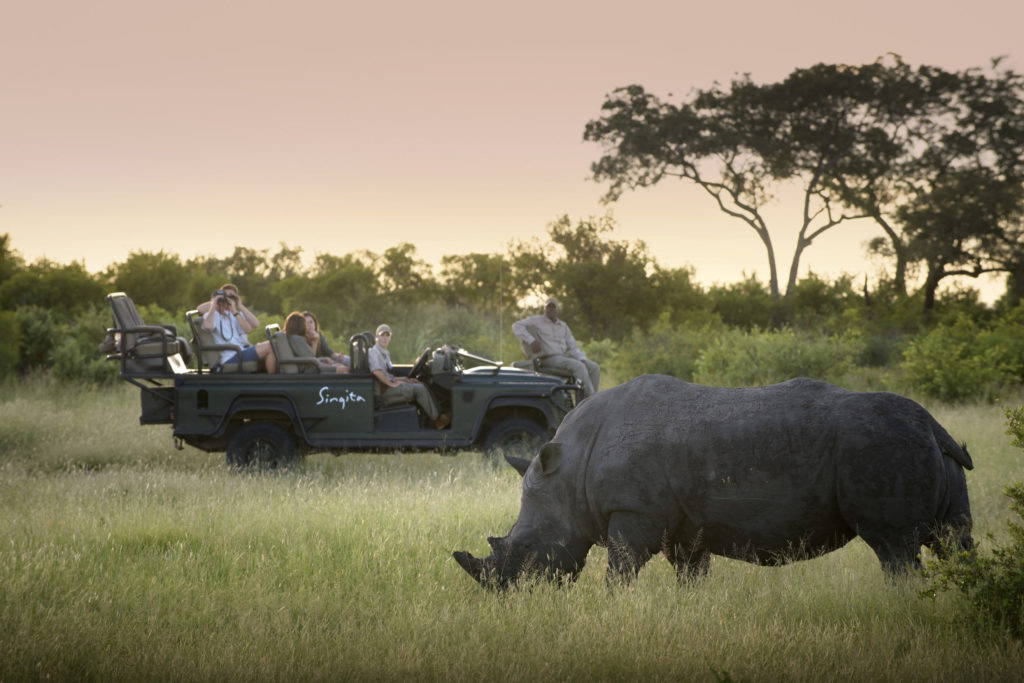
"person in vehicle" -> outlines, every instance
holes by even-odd
[[[598,364],[588,359],[575,340],[568,325],[559,319],[560,305],[557,299],[552,296],[546,300],[543,314],[531,316],[513,323],[512,333],[524,343],[524,350],[529,349],[530,358],[539,359],[539,370],[549,369],[568,373],[582,384],[584,398],[599,390],[600,368]]]
[[[290,349],[297,358],[315,358],[321,367],[332,368],[337,373],[349,373],[349,366],[334,361],[325,357],[317,357],[308,340],[308,328],[306,315],[295,310],[286,317],[284,329]],[[299,365],[299,373],[314,372],[319,370],[311,365]]]
[[[427,387],[415,378],[398,377],[393,374],[393,366],[388,348],[392,338],[391,328],[384,323],[376,328],[376,344],[369,349],[368,356],[369,369],[377,381],[374,382],[375,393],[380,396],[385,406],[405,402],[416,402],[433,423],[436,429],[444,429],[450,422],[450,415],[441,413],[433,397]]]
[[[202,328],[211,332],[215,343],[236,345],[242,349],[241,353],[231,350],[221,351],[219,362],[221,366],[229,363],[251,361],[261,361],[268,372],[276,372],[276,361],[271,350],[269,341],[263,341],[253,346],[248,342],[248,335],[260,322],[243,304],[238,289],[233,285],[227,284],[214,291],[209,302],[204,302],[196,308],[202,315]]]
[[[306,338],[314,354],[318,358],[325,358],[330,360],[335,363],[351,368],[350,356],[334,352],[328,343],[324,335],[320,330],[318,319],[313,313],[307,310],[302,313],[306,322]]]

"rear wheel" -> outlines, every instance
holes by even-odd
[[[297,459],[294,439],[287,430],[273,423],[252,422],[245,425],[232,437],[227,450],[227,462],[229,466],[240,468],[252,468],[262,470],[282,469],[293,464]]]
[[[532,460],[535,456],[539,449],[549,438],[548,431],[534,421],[520,418],[514,418],[498,423],[488,434],[484,442],[483,447],[485,458],[497,464],[501,464],[502,459],[505,455]]]

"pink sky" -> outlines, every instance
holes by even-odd
[[[444,254],[504,252],[511,239],[544,238],[547,224],[564,213],[575,219],[614,211],[618,239],[644,240],[661,265],[693,266],[704,283],[736,281],[746,272],[768,273],[763,249],[751,229],[723,217],[707,197],[679,182],[628,195],[609,208],[598,203],[604,188],[586,179],[600,149],[582,142],[582,130],[614,88],[636,82],[661,96],[682,95],[745,72],[761,83],[819,62],[866,63],[891,50],[909,62],[958,69],[983,65],[1000,54],[1019,71],[1024,6],[1002,0],[981,0],[957,6],[914,0],[868,1],[843,5],[807,0],[718,3],[573,1],[381,3],[366,9],[322,0],[227,2],[104,0],[88,3],[37,1],[4,8],[0,35],[0,233],[11,233],[13,247],[29,260],[82,261],[95,272],[137,250],[225,256],[237,245],[276,251],[280,242],[303,248],[308,258],[319,252],[382,251],[403,241],[415,243],[420,257],[435,263]],[[863,243],[878,233],[869,226],[852,226],[814,243],[801,262],[820,274],[874,274],[876,265],[864,260]],[[788,268],[798,208],[778,206],[774,239],[782,278]]]

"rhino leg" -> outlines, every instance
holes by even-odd
[[[682,583],[688,583],[704,577],[709,573],[710,557],[710,552],[700,544],[699,539],[688,541],[667,542],[663,551],[666,557],[675,569],[678,580]]]
[[[910,571],[921,569],[920,557],[921,537],[914,529],[904,532],[894,532],[886,534],[872,533],[861,533],[862,538],[875,553],[879,560],[883,569],[889,577],[897,577],[905,575]]]
[[[630,583],[654,553],[658,552],[662,545],[663,531],[641,515],[625,512],[617,512],[610,517],[608,528],[608,583]]]

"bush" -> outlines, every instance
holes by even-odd
[[[1012,380],[1005,349],[999,344],[999,335],[984,331],[968,316],[960,315],[954,324],[937,327],[912,340],[905,351],[901,367],[910,386],[928,396],[950,402],[958,402],[979,398],[991,393],[995,387]]]
[[[96,307],[77,316],[61,326],[61,336],[57,339],[52,352],[53,370],[56,375],[64,379],[73,379],[98,384],[114,382],[118,377],[118,364],[107,360],[104,354],[98,352],[98,346],[104,337],[104,331],[108,325],[109,311],[105,308]]]
[[[834,382],[840,381],[853,367],[852,359],[860,352],[861,343],[857,335],[827,336],[785,328],[778,331],[750,331],[730,330],[714,340],[697,361],[694,376],[695,381],[704,384],[730,386],[755,386],[771,384],[802,376]]]
[[[105,330],[110,324],[109,307],[91,306],[74,315],[65,314],[57,315],[54,311],[33,306],[20,307],[15,313],[17,336],[20,340],[18,358],[14,368],[23,375],[39,371],[52,371],[61,379],[76,379],[94,383],[101,383],[113,380],[117,375],[116,364],[108,361],[97,349],[104,336]]]
[[[947,557],[936,560],[923,570],[923,575],[932,582],[920,595],[934,600],[939,592],[956,589],[961,593],[971,611],[971,617],[977,623],[1005,628],[1017,638],[1024,638],[1024,527],[1008,520],[1007,524],[1011,543],[1002,547],[995,547],[990,556],[981,554],[976,550],[952,553]],[[1013,444],[1024,450],[1024,407],[1007,410],[1008,428],[1007,433],[1014,437]],[[1005,495],[1010,498],[1010,509],[1024,520],[1024,483],[1017,482],[1004,489]]]
[[[0,339],[4,339],[4,343],[0,345],[0,379],[12,374],[16,369],[20,355],[21,336],[19,323],[16,313],[7,311],[0,311]]]
[[[712,319],[699,324],[681,325],[673,324],[665,313],[649,330],[635,330],[629,339],[621,344],[612,366],[613,375],[623,381],[644,374],[666,374],[688,381],[692,380],[697,360],[703,352],[724,330],[723,325]]]

